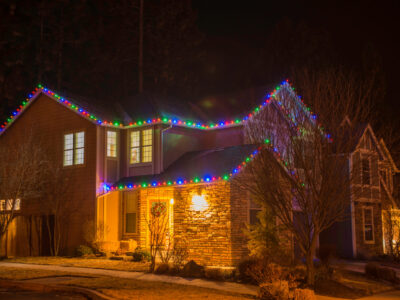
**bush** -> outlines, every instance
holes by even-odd
[[[287,277],[283,270],[281,266],[274,263],[270,263],[264,260],[265,261],[260,261],[257,263],[249,266],[247,270],[247,274],[256,282],[260,285],[266,283],[270,283],[274,282],[279,281],[286,278]]]
[[[154,272],[156,274],[165,274],[169,272],[169,268],[170,269],[168,264],[166,263],[160,263],[162,264],[158,265]]]
[[[132,260],[135,262],[150,261],[151,257],[150,253],[139,248],[137,248],[136,247],[135,252],[132,253]]]
[[[189,254],[188,250],[187,241],[183,239],[176,239],[175,242],[174,247],[172,253],[173,265],[174,263],[175,268],[180,269],[182,268],[187,259]]]
[[[261,284],[259,289],[258,298],[262,299],[271,300],[285,300],[289,299],[289,289],[288,282],[286,281],[282,281],[278,280],[280,281],[275,281]]]
[[[251,283],[256,283],[252,277],[247,274],[247,270],[252,266],[256,264],[259,260],[252,258],[248,258],[250,259],[245,259],[240,262],[237,268],[237,269],[239,273],[239,279],[244,282]]]
[[[91,247],[84,245],[79,245],[76,249],[76,255],[80,257],[89,255],[93,255],[93,249]]]
[[[224,273],[219,269],[215,268],[206,268],[205,271],[205,277],[208,279],[218,281],[223,281],[225,276],[224,277]]]
[[[315,300],[316,298],[313,290],[307,289],[296,289],[294,292],[294,300]]]
[[[191,261],[190,261],[184,266],[182,272],[183,276],[188,277],[200,278],[203,277],[204,273],[204,267],[197,264],[197,263],[192,260]]]
[[[365,274],[370,277],[377,278],[378,278],[378,271],[379,265],[376,263],[367,263],[365,266]]]

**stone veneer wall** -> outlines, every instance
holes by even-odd
[[[193,259],[199,264],[211,266],[229,266],[233,265],[232,250],[232,220],[230,197],[230,182],[217,182],[215,183],[191,185],[176,187],[174,191],[174,231],[175,241],[180,240],[187,240],[189,251],[189,259]],[[204,195],[209,207],[203,211],[195,211],[192,207],[192,199],[193,195]]]

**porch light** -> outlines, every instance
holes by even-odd
[[[191,210],[196,211],[204,211],[208,208],[208,204],[205,198],[205,195],[193,195],[192,197],[192,201]]]
[[[172,197],[170,200],[170,204],[173,205],[174,203],[174,199]]]

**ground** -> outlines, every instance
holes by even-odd
[[[163,275],[156,275],[143,272],[148,269],[148,263],[137,263],[130,261],[116,261],[105,259],[38,257],[31,257],[27,258],[20,258],[8,259],[0,263],[0,279],[17,280],[34,283],[45,284],[58,284],[88,288],[95,290],[116,299],[134,299],[138,298],[163,299],[202,299],[206,298],[213,299],[245,299],[254,298],[257,292],[257,287],[230,282],[216,282],[200,279],[192,279]],[[346,265],[343,261],[338,267],[340,276],[336,282],[326,281],[316,288],[319,299],[329,299],[333,296],[345,299],[353,299],[365,296],[389,291],[395,289],[391,284],[366,278],[360,271],[364,269],[361,263],[348,262]]]

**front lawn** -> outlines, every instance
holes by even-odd
[[[82,273],[77,274],[65,272],[16,268],[10,267],[2,267],[0,270],[0,279],[17,280],[28,280],[32,279],[65,276],[77,277],[64,282],[59,282],[56,284],[63,284],[71,286],[75,286],[93,289],[102,293],[115,299],[151,299],[158,300],[203,299],[218,299],[237,300],[254,299],[254,297],[235,294],[222,291],[192,286],[174,284],[168,283],[144,281],[132,279],[126,279],[103,276],[90,275],[90,277],[84,277]]]
[[[53,257],[17,257],[3,260],[6,262],[23,263],[46,265],[53,265],[66,266],[81,267],[101,269],[117,270],[126,271],[132,271],[147,272],[149,268],[149,263],[128,261],[124,261],[112,260],[105,258],[85,258]]]

